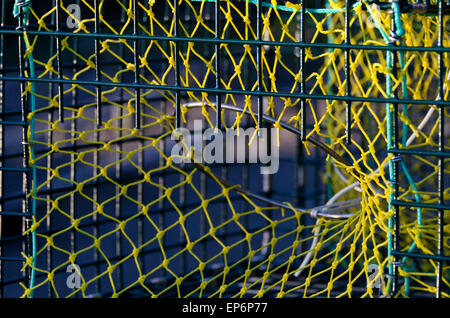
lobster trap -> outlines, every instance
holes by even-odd
[[[450,3],[446,1],[362,1],[162,0],[102,0],[1,1],[0,54],[0,184],[0,297],[449,297],[449,151]],[[230,160],[207,162],[195,154],[210,140],[217,140],[229,131],[247,135],[241,149],[227,138],[222,146],[225,155],[235,149]],[[198,143],[177,154],[173,150],[184,128]],[[268,163],[250,160],[253,151],[265,150],[277,170],[262,174]],[[243,156],[237,163],[235,154]]]

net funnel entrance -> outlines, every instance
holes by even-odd
[[[184,0],[176,1],[110,0],[5,1],[1,1],[0,56],[1,147],[0,168],[0,291],[2,297],[449,297],[449,148],[450,4],[445,1],[278,1]],[[217,161],[204,160],[208,151]],[[186,151],[174,153],[177,146]]]

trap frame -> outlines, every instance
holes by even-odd
[[[315,8],[312,2],[216,1],[57,1],[47,4],[2,1],[0,40],[2,154],[1,159],[0,291],[3,296],[139,296],[217,297],[376,296],[371,285],[387,277],[378,287],[385,296],[448,296],[448,183],[448,91],[449,79],[448,16],[450,5],[445,1],[325,1]],[[170,133],[177,127],[188,126],[195,117],[218,129],[274,126],[280,141],[286,131],[296,138],[294,154],[282,164],[282,176],[255,176],[256,166],[217,164],[209,168],[201,164],[175,166],[170,156]],[[67,289],[67,265],[79,264],[82,283],[78,289]],[[23,150],[7,142],[10,138],[16,140],[21,130]],[[81,21],[67,8],[71,3],[81,8]],[[292,188],[282,184],[292,175]],[[373,263],[377,270],[373,277],[368,269]]]

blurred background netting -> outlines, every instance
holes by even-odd
[[[1,105],[0,291],[2,297],[423,297],[449,297],[449,138],[448,87],[450,83],[449,30],[450,5],[444,1],[281,1],[119,0],[9,1],[3,0],[0,31]],[[260,175],[261,163],[176,164],[171,152],[176,142],[170,138],[178,124],[200,137],[193,124],[197,118],[206,130],[220,122],[223,129],[255,128],[246,140],[264,148],[279,147],[279,170],[275,175]],[[277,129],[261,142],[256,132],[262,127]],[[72,276],[78,274],[80,285],[71,289]]]

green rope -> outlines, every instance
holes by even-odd
[[[34,162],[35,158],[34,147],[33,143],[35,128],[35,118],[33,114],[31,119],[30,128],[30,150],[32,162],[32,192],[33,196],[32,201],[32,207],[31,211],[34,218],[36,215],[36,199],[35,201],[36,193],[37,175],[36,166]],[[13,11],[14,17],[19,18],[21,9],[23,13],[23,25],[28,25],[29,20],[31,0],[22,1],[20,0],[16,0]],[[29,297],[32,298],[34,294],[35,278],[36,252],[37,254],[36,241],[36,231],[32,230],[32,266],[30,278],[29,288],[31,291]],[[35,78],[35,70],[33,54],[31,51],[28,55],[29,66],[30,70],[30,77]],[[31,110],[33,113],[36,109],[35,92],[35,83],[31,81]],[[28,41],[24,40],[27,52],[30,49]],[[24,31],[24,37],[27,35]]]

